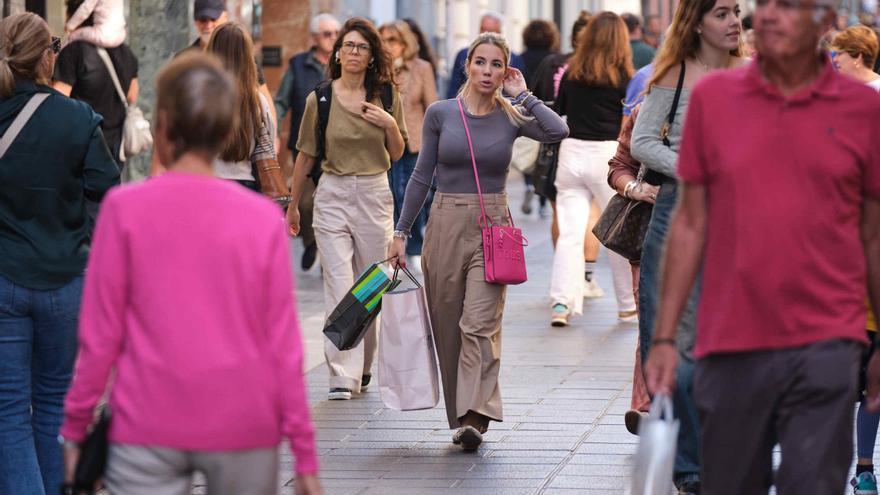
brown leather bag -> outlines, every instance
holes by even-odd
[[[277,202],[282,208],[286,208],[292,200],[291,193],[284,178],[280,164],[274,159],[260,160],[253,163],[254,176],[262,193]]]

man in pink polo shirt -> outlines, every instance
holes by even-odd
[[[674,385],[677,354],[674,343],[676,324],[699,268],[704,267],[698,320],[694,393],[702,429],[702,494],[765,494],[773,483],[780,495],[841,494],[852,457],[853,411],[859,362],[865,337],[865,289],[868,285],[874,307],[880,307],[880,97],[870,88],[837,74],[826,55],[817,51],[820,36],[830,28],[835,16],[833,0],[758,0],[754,18],[758,57],[750,66],[707,76],[692,92],[678,165],[683,197],[670,228],[664,272],[657,325],[646,368],[649,390],[668,394]],[[783,460],[774,480],[771,454],[775,444],[781,445]],[[880,385],[880,360],[872,365],[868,381]],[[877,406],[878,389],[872,391]]]

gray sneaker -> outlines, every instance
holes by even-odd
[[[328,395],[328,400],[350,400],[352,397],[352,390],[345,388],[331,388]]]

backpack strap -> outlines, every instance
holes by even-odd
[[[393,86],[390,84],[384,84],[381,91],[380,96],[381,101],[384,109],[387,113],[392,114],[393,112]]]
[[[0,159],[4,156],[16,138],[38,108],[51,94],[45,93],[40,93],[32,96],[18,114],[0,140]]]
[[[313,180],[317,184],[322,172],[321,168],[321,164],[326,157],[326,151],[325,144],[327,127],[328,127],[332,98],[332,81],[323,81],[316,86],[314,92],[316,97],[317,109],[316,144],[316,161],[309,175]]]

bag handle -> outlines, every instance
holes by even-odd
[[[658,420],[662,417],[665,421],[670,423],[674,421],[673,411],[671,398],[665,394],[657,394],[654,398],[650,410],[648,419],[653,420]]]
[[[33,115],[37,109],[50,95],[49,93],[39,93],[33,95],[18,114],[0,140],[0,160],[4,157],[6,153],[23,128]]]
[[[126,108],[128,107],[128,100],[123,90],[115,70],[115,66],[109,56],[108,52],[102,47],[96,47],[97,53],[106,66],[111,77],[118,95]]]
[[[398,274],[401,269],[407,276],[418,288],[422,288],[422,286],[409,270],[405,267],[398,266],[394,271],[392,279],[394,281],[398,281]]]
[[[668,135],[674,122],[684,84],[686,69],[686,62],[682,59],[679,78],[677,83],[676,90],[670,110],[670,112],[666,122],[661,129],[661,136],[665,146],[670,147],[671,143],[668,138]]]

